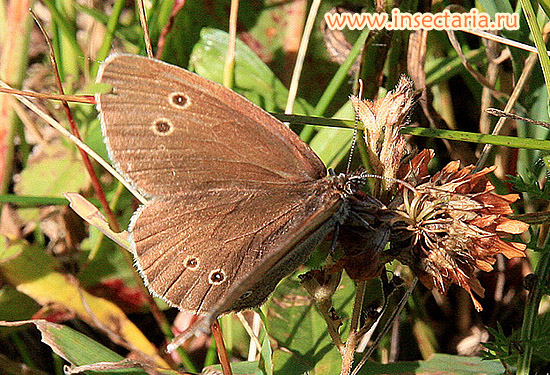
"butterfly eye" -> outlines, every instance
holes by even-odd
[[[152,127],[153,130],[157,135],[164,136],[168,135],[172,133],[174,128],[172,124],[168,119],[164,118],[160,118],[155,121]]]
[[[193,270],[197,269],[199,265],[199,261],[198,258],[192,257],[187,257],[185,261],[185,265],[188,269]]]
[[[214,270],[210,272],[209,277],[209,283],[213,284],[214,285],[218,285],[222,283],[226,279],[224,270],[219,269],[221,270]]]
[[[170,104],[178,108],[182,109],[188,107],[191,103],[191,101],[188,96],[182,93],[172,93],[170,96]]]

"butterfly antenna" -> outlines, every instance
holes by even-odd
[[[402,185],[417,195],[418,191],[414,186],[407,182],[401,179],[384,176],[373,174],[365,173],[361,173],[360,177],[364,179],[365,178],[374,178],[391,182],[395,182]]]
[[[346,174],[349,174],[350,172],[353,155],[357,140],[358,125],[359,119],[360,121],[358,111],[355,111],[354,133],[353,134],[350,152],[349,156],[346,170]],[[363,83],[361,79],[359,79],[359,87],[358,96],[359,100],[361,100],[363,91]]]

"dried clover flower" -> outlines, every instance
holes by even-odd
[[[507,218],[513,211],[509,205],[519,199],[519,194],[498,195],[494,191],[494,186],[487,180],[487,175],[497,168],[493,166],[472,174],[474,166],[460,168],[459,162],[451,162],[431,178],[427,177],[427,164],[433,156],[433,151],[425,150],[411,161],[405,179],[415,185],[416,191],[403,190],[402,200],[395,211],[401,215],[397,228],[397,237],[402,240],[392,242],[392,248],[402,248],[397,259],[411,268],[428,288],[436,287],[440,292],[445,293],[450,284],[456,283],[469,293],[477,310],[482,311],[480,303],[475,299],[473,292],[483,297],[484,291],[474,273],[476,268],[483,271],[492,271],[496,254],[502,254],[508,258],[524,257],[526,245],[514,242],[506,242],[501,238],[514,234],[520,234],[527,230],[529,224]]]
[[[350,216],[339,231],[338,240],[345,253],[331,269],[336,270],[345,269],[350,278],[356,282],[360,282],[380,275],[385,263],[389,260],[387,256],[381,257],[391,234],[391,229],[395,214],[384,205],[380,199],[389,200],[394,193],[396,181],[395,179],[406,153],[406,140],[399,133],[400,129],[407,124],[410,112],[416,99],[412,80],[406,76],[402,76],[394,90],[387,93],[385,97],[373,101],[363,100],[356,96],[350,98],[358,117],[364,125],[364,135],[373,174],[383,177],[373,184],[370,196],[361,191],[356,192],[350,199]]]
[[[340,235],[345,254],[341,262],[352,279],[359,281],[377,275],[382,264],[395,257],[411,268],[425,285],[445,293],[451,284],[456,283],[469,293],[477,310],[483,309],[473,294],[483,296],[484,290],[475,275],[476,269],[490,272],[498,254],[502,254],[508,258],[524,257],[526,245],[514,242],[505,242],[503,238],[526,231],[529,224],[506,217],[513,212],[510,205],[520,197],[516,194],[498,195],[486,176],[497,167],[490,167],[474,173],[474,166],[460,168],[459,162],[452,162],[430,178],[427,165],[434,156],[433,150],[424,150],[409,161],[405,161],[406,151],[406,140],[399,133],[400,129],[408,123],[409,114],[416,100],[413,84],[409,78],[402,76],[396,88],[383,98],[372,101],[351,97],[356,113],[365,126],[365,139],[372,167],[372,173],[381,176],[381,182],[374,184],[372,195],[381,200],[379,206],[369,205],[365,196],[357,194],[352,201],[354,215],[344,224],[345,229]],[[391,251],[382,251],[387,240],[391,241]],[[405,188],[398,179],[406,181],[409,187]]]
[[[411,110],[416,101],[416,97],[413,83],[411,79],[402,75],[394,90],[387,93],[385,97],[373,101],[363,100],[355,96],[349,97],[359,118],[365,126],[364,134],[369,154],[369,159],[372,165],[372,173],[391,179],[382,181],[384,191],[391,190],[395,183],[391,180],[395,178],[397,172],[406,153],[406,139],[399,134],[400,129],[408,123]]]

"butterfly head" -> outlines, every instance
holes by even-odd
[[[343,190],[346,195],[351,196],[361,189],[366,182],[368,175],[366,171],[362,168],[349,175],[345,175],[343,174],[339,175],[344,178],[344,185]]]

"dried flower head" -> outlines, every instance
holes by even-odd
[[[377,275],[382,264],[395,257],[413,270],[427,287],[436,288],[443,294],[453,282],[465,289],[470,295],[477,310],[482,309],[473,293],[483,296],[484,290],[475,275],[476,269],[490,272],[498,254],[502,254],[508,258],[524,257],[526,246],[520,243],[506,242],[503,238],[526,231],[528,224],[506,217],[513,212],[510,205],[520,197],[516,194],[497,195],[487,177],[496,167],[490,167],[474,173],[474,166],[460,168],[459,162],[452,162],[430,178],[427,165],[434,156],[433,150],[424,150],[409,161],[405,161],[406,151],[406,140],[399,134],[400,128],[407,124],[410,111],[416,100],[412,81],[403,75],[396,88],[383,98],[373,101],[350,97],[355,109],[365,128],[365,138],[373,173],[382,177],[382,181],[373,187],[372,194],[386,204],[376,208],[365,204],[366,210],[360,210],[361,204],[355,204],[352,217],[345,223],[345,231],[340,235],[345,254],[341,261],[349,275],[357,281]],[[391,242],[391,251],[382,251],[388,238]],[[415,189],[406,188],[397,179],[404,180]],[[362,204],[366,197],[357,196],[357,202]]]
[[[519,199],[519,194],[498,195],[494,191],[494,187],[486,178],[496,167],[489,167],[473,174],[474,166],[460,168],[459,162],[451,162],[431,178],[427,177],[427,164],[433,155],[432,151],[425,151],[416,156],[411,162],[404,178],[416,186],[416,191],[404,190],[396,212],[402,215],[396,229],[400,240],[392,242],[392,248],[401,248],[397,259],[410,266],[424,284],[429,288],[436,287],[440,292],[445,293],[450,284],[456,283],[469,293],[477,310],[481,311],[482,307],[474,297],[473,292],[482,297],[484,290],[473,272],[477,269],[490,272],[498,254],[502,254],[508,258],[524,257],[526,245],[514,242],[506,242],[501,238],[514,234],[520,234],[527,230],[529,224],[507,218],[513,211],[509,205]]]
[[[369,157],[372,164],[373,173],[391,179],[395,178],[401,162],[406,153],[406,140],[399,133],[400,129],[408,123],[410,112],[416,100],[415,92],[412,80],[405,76],[401,76],[396,88],[384,97],[373,101],[361,99],[355,96],[349,97],[359,118],[365,126],[365,139],[369,153]],[[390,190],[394,183],[386,181],[389,186],[385,186],[383,190]]]

